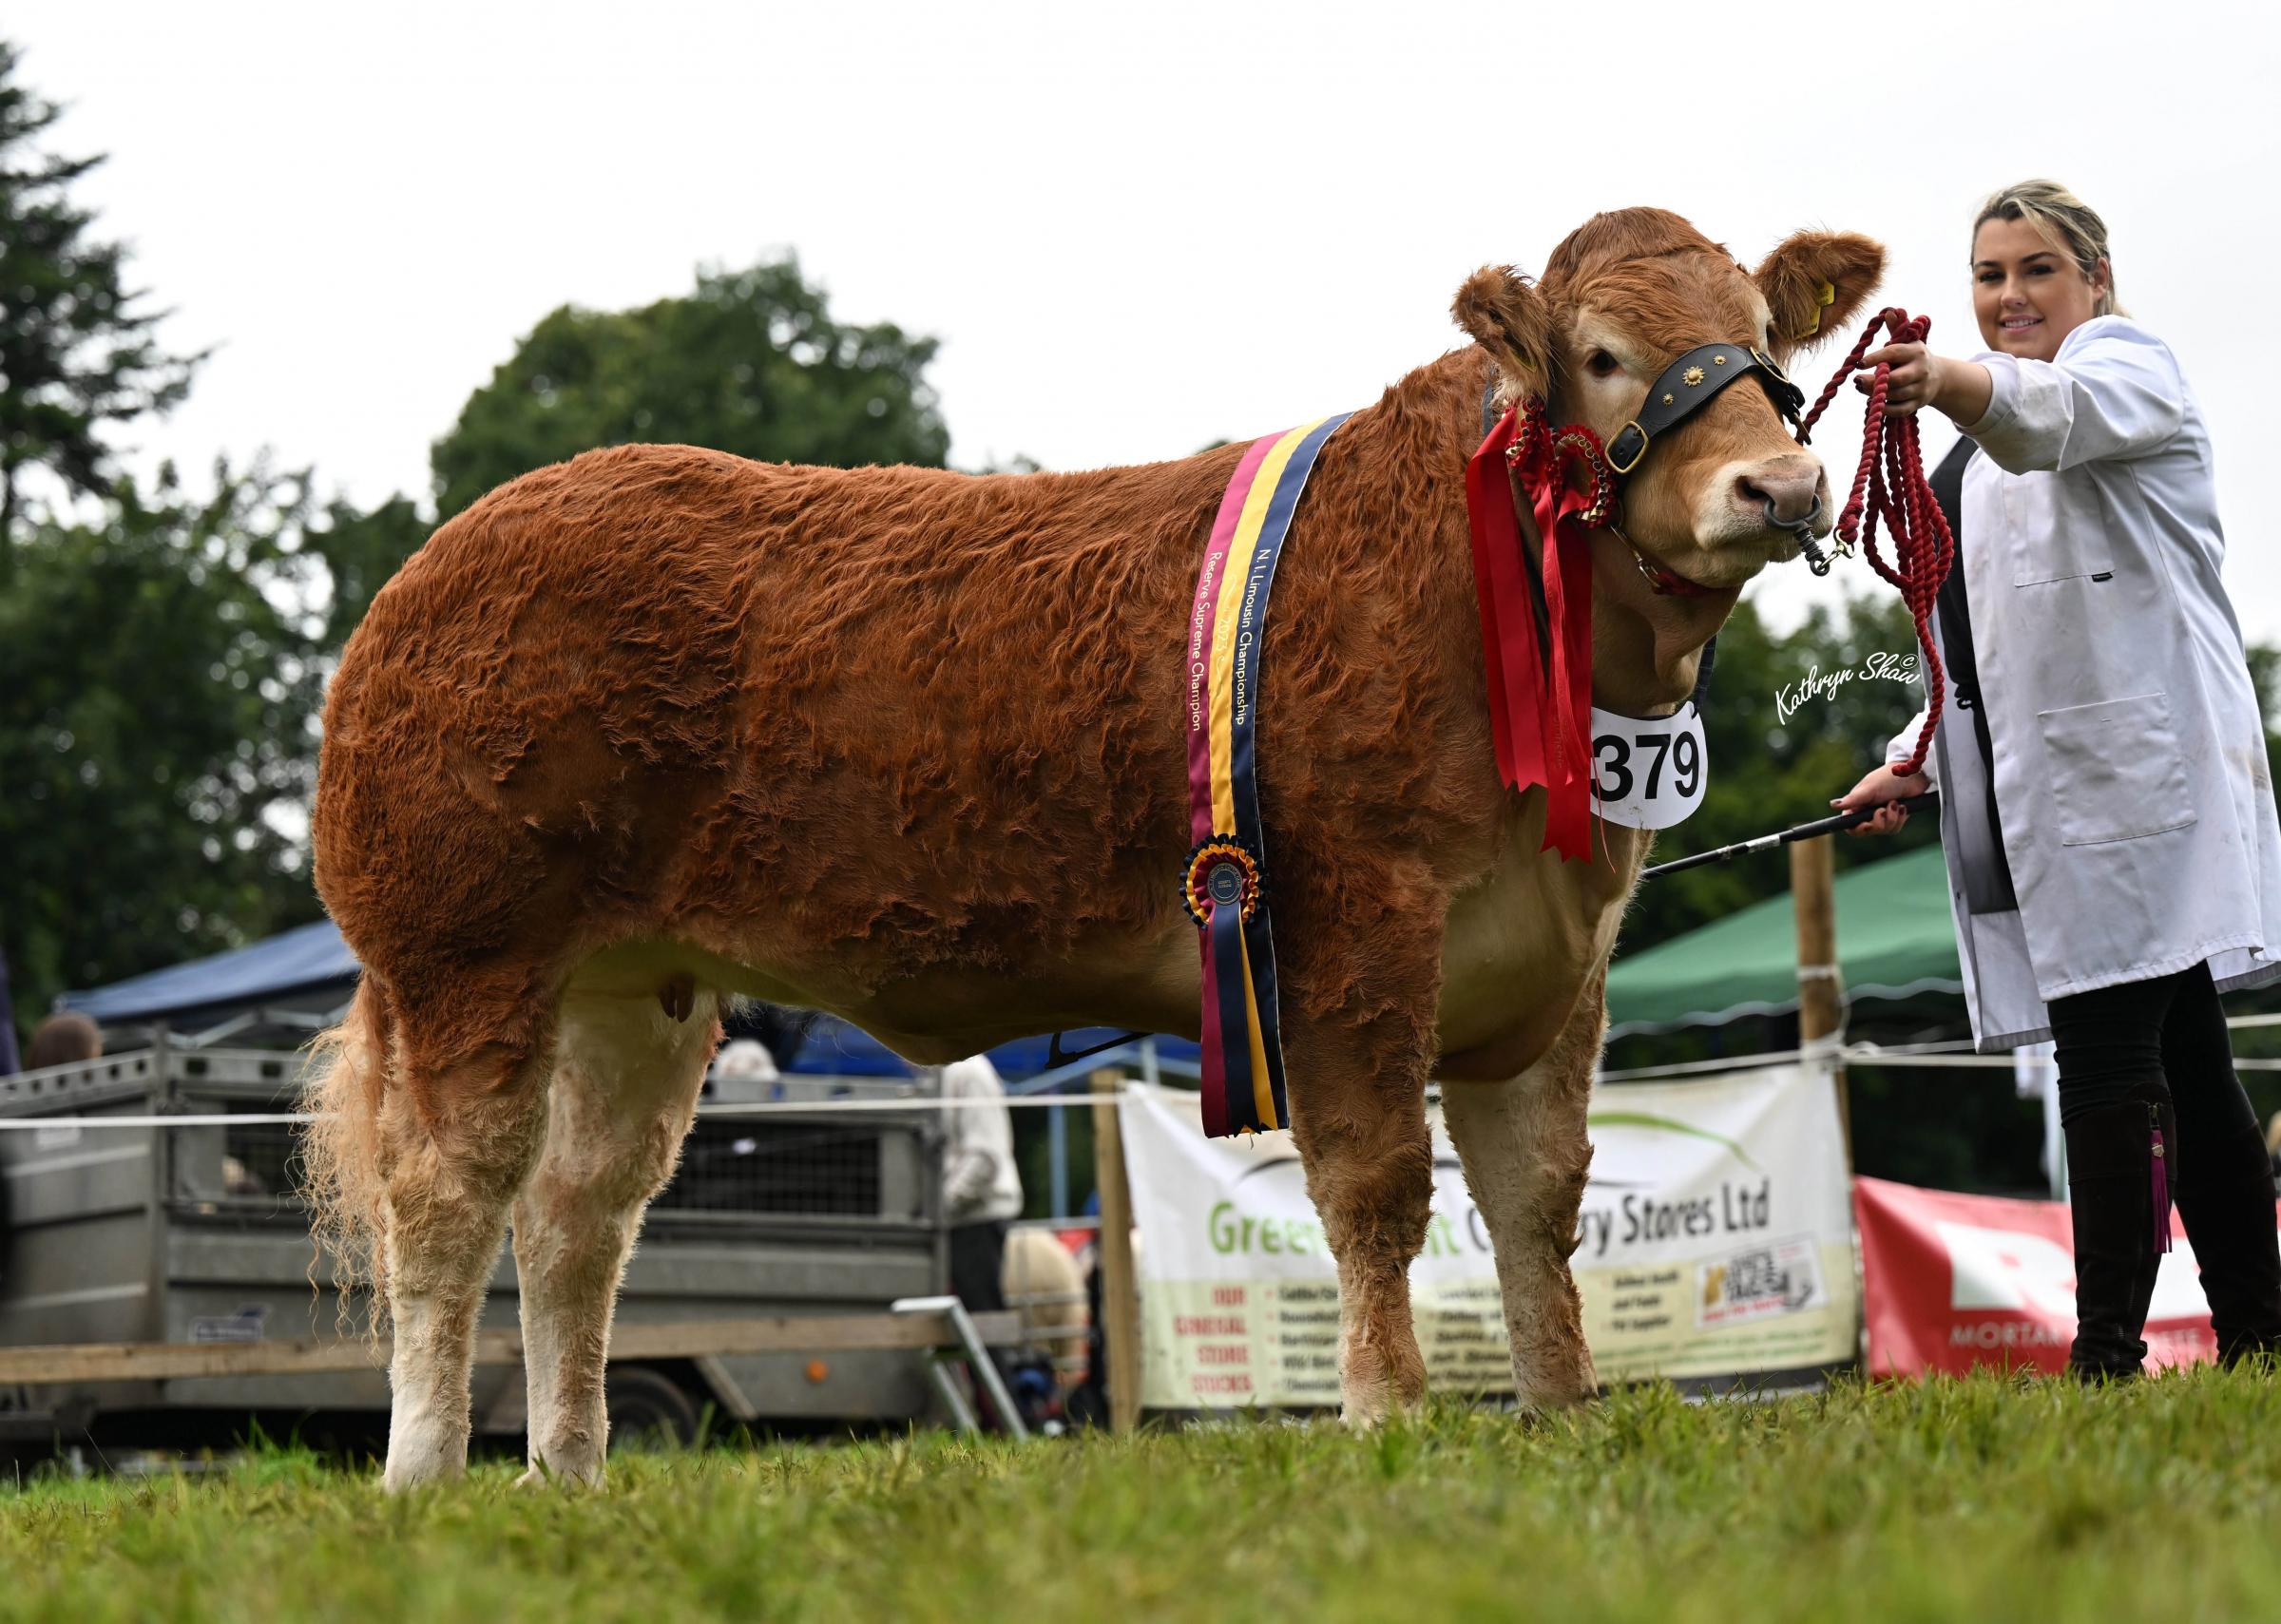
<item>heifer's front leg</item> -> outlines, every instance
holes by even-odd
[[[1351,1052],[1319,1052],[1311,1042],[1291,1045],[1292,1076],[1307,1078],[1305,1103],[1294,1105],[1294,1130],[1304,1162],[1308,1189],[1338,1267],[1341,1314],[1340,1367],[1343,1419],[1350,1424],[1375,1425],[1396,1405],[1412,1405],[1424,1395],[1425,1368],[1411,1316],[1408,1269],[1423,1246],[1429,1215],[1432,1153],[1424,1111],[1424,1076],[1387,1075],[1388,1057],[1366,1058]]]
[[[1595,971],[1551,1049],[1519,1077],[1504,1082],[1444,1082],[1445,1117],[1476,1205],[1484,1216],[1493,1245],[1519,1401],[1528,1410],[1570,1405],[1591,1396],[1598,1386],[1569,1262],[1578,1243],[1578,1218],[1592,1155],[1586,1121],[1592,1079],[1604,1030],[1604,968]]]
[[[1294,1134],[1302,1157],[1308,1188],[1337,1266],[1340,1285],[1342,1415],[1350,1425],[1375,1425],[1396,1405],[1416,1404],[1425,1390],[1425,1368],[1411,1316],[1408,1269],[1425,1243],[1432,1184],[1431,1146],[1424,1110],[1425,1089],[1434,1052],[1433,1014],[1438,987],[1440,941],[1414,922],[1441,918],[1440,907],[1422,905],[1373,921],[1346,908],[1347,940],[1364,944],[1352,963],[1310,965],[1313,984],[1339,986],[1344,1003],[1332,1012],[1293,1022],[1286,1028]],[[1396,893],[1390,881],[1358,893],[1385,898]]]

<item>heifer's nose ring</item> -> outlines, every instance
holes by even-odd
[[[1811,528],[1822,513],[1822,504],[1818,494],[1809,513],[1797,520],[1785,520],[1778,515],[1774,499],[1769,496],[1764,503],[1765,519],[1770,527],[1791,531],[1796,539],[1812,573],[1818,577],[1827,576],[1835,561],[1824,553]]]

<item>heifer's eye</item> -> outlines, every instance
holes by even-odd
[[[1603,378],[1610,376],[1621,370],[1620,362],[1603,348],[1593,352],[1587,359],[1586,366],[1593,376]]]

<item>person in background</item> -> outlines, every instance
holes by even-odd
[[[27,1071],[100,1058],[103,1052],[100,1031],[94,1022],[85,1015],[67,1012],[51,1015],[36,1028],[24,1057],[24,1066]]]
[[[2276,1248],[2274,1172],[2255,1115],[2234,1072],[2219,991],[2281,978],[2281,846],[2258,700],[2220,568],[2224,554],[2208,432],[2173,353],[2118,304],[2105,222],[2063,186],[2037,180],[1994,194],[1976,218],[1969,260],[1984,352],[1965,360],[1899,343],[1866,358],[1889,365],[1888,411],[1935,409],[1955,421],[1970,447],[1933,477],[1955,491],[1957,564],[1942,591],[1935,636],[1955,685],[1921,773],[1900,775],[1926,718],[1921,714],[1838,807],[1880,807],[1861,832],[1896,830],[1908,814],[1888,803],[1939,785],[1943,841],[1976,1045],[1985,1053],[2053,1037],[2070,1180],[2079,1321],[2069,1363],[2084,1380],[2137,1374],[2147,1348],[2141,1338],[2175,1199],[2195,1251],[2222,1361],[2281,1348],[2281,1248]]]
[[[715,1081],[758,1084],[778,1080],[780,1072],[767,1046],[757,1039],[740,1038],[729,1041],[718,1052],[710,1067],[710,1076]]]
[[[1010,1221],[1022,1213],[1024,1195],[1014,1158],[1010,1120],[1002,1079],[987,1056],[975,1056],[941,1068],[941,1091],[946,1100],[956,1102],[945,1111],[942,1173],[944,1217],[949,1228],[951,1290],[971,1312],[1000,1311],[1006,1307],[1001,1279],[1006,1238]]]

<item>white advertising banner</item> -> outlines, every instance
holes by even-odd
[[[1590,1131],[1595,1152],[1572,1268],[1582,1297],[1584,1330],[1602,1382],[1803,1367],[1854,1357],[1857,1307],[1848,1180],[1831,1081],[1826,1069],[1792,1064],[1689,1080],[1602,1085],[1591,1104]],[[1138,1231],[1144,1406],[1169,1409],[1262,1405],[1334,1405],[1338,1401],[1336,1274],[1289,1134],[1207,1140],[1195,1092],[1131,1085],[1121,1099],[1123,1137]],[[1513,1390],[1491,1243],[1436,1108],[1429,1112],[1436,1165],[1432,1217],[1410,1280],[1419,1337],[1434,1389],[1475,1394]]]

